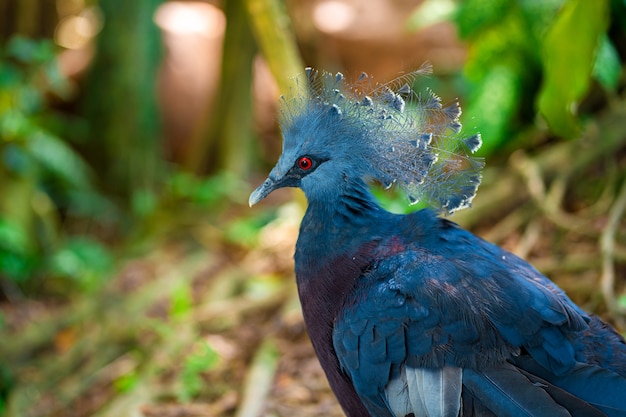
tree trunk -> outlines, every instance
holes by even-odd
[[[112,191],[128,196],[139,190],[153,190],[163,173],[161,135],[157,102],[156,82],[161,53],[161,42],[160,33],[153,20],[153,15],[162,0],[107,0],[100,3],[105,24],[98,40],[98,49],[88,77],[84,102],[84,112],[90,124],[89,152],[92,160],[101,162],[96,168],[102,172],[102,177],[107,179],[107,187]]]

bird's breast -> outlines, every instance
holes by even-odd
[[[298,251],[296,255],[296,279],[306,328],[321,365],[325,372],[332,389],[336,394],[348,416],[364,416],[368,415],[351,382],[340,370],[339,362],[333,346],[332,335],[337,316],[344,307],[345,302],[349,295],[353,292],[359,278],[367,269],[373,258],[372,254],[377,246],[377,242],[373,241],[362,245],[354,252],[345,252],[341,255],[328,259],[317,257],[315,253],[309,254],[305,251]]]

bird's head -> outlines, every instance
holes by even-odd
[[[356,84],[347,85],[341,73],[334,75],[307,69],[304,81],[304,93],[281,98],[281,127],[284,139],[282,153],[277,163],[263,184],[252,193],[249,200],[250,205],[256,204],[274,190],[283,187],[301,187],[309,200],[337,192],[338,188],[352,181],[376,181],[386,187],[396,186],[406,193],[411,203],[422,200],[446,214],[469,206],[481,179],[482,160],[469,155],[480,147],[481,140],[478,134],[465,138],[459,135],[461,110],[457,102],[444,108],[439,98],[430,91],[424,96],[416,94],[411,87],[416,77],[431,69],[427,67],[383,85],[372,86],[364,73]]]

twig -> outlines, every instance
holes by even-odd
[[[158,277],[135,292],[122,297],[112,292],[96,300],[88,299],[67,310],[68,320],[62,316],[56,317],[61,323],[70,324],[85,331],[80,333],[81,338],[62,356],[53,351],[27,361],[33,347],[25,343],[32,339],[22,340],[19,335],[15,335],[15,339],[27,354],[23,355],[14,347],[6,347],[2,351],[7,352],[7,357],[16,363],[15,367],[18,383],[7,400],[7,416],[29,416],[49,415],[58,407],[70,406],[84,394],[103,381],[100,370],[124,354],[128,342],[136,339],[138,329],[144,329],[151,320],[147,312],[165,294],[171,294],[178,285],[188,285],[199,269],[212,261],[210,257],[197,255],[182,265],[164,267]],[[171,338],[172,343],[164,339],[160,342],[166,346],[175,342],[179,347],[183,340],[179,331],[176,338]],[[46,395],[55,397],[54,403],[42,408]],[[49,324],[52,329],[59,329],[59,324],[52,320]],[[97,355],[93,354],[94,346],[98,347]],[[39,343],[44,341],[37,339]]]
[[[521,205],[516,209],[511,211],[503,218],[496,223],[483,233],[480,235],[486,240],[500,245],[504,240],[521,228],[536,212],[536,208],[527,202]]]
[[[607,223],[602,232],[600,239],[600,248],[602,256],[602,265],[601,286],[602,292],[608,307],[611,312],[617,315],[626,313],[626,309],[620,307],[615,297],[614,284],[615,286],[615,270],[614,265],[615,243],[615,235],[619,226],[619,220],[623,217],[626,206],[626,182],[624,182],[616,200],[609,213]]]
[[[483,176],[483,183],[482,187],[473,201],[471,210],[463,210],[455,213],[452,218],[456,222],[466,228],[470,228],[483,220],[486,216],[493,217],[494,213],[509,212],[516,210],[521,203],[528,199],[526,190],[521,187],[519,179],[505,170],[499,169],[486,169]]]
[[[596,253],[571,253],[562,258],[557,258],[552,254],[543,258],[535,258],[532,263],[536,268],[544,274],[550,274],[556,272],[575,272],[588,270],[600,267],[600,260]]]
[[[263,343],[258,350],[253,360],[250,370],[247,375],[243,391],[242,400],[235,417],[259,417],[262,413],[267,397],[271,390],[272,384],[276,373],[278,362],[278,355],[275,341],[272,337],[268,337]]]
[[[513,252],[518,256],[522,258],[526,258],[538,240],[541,236],[541,219],[533,219],[528,224],[520,241]]]
[[[527,188],[530,194],[537,206],[551,222],[563,229],[568,230],[574,230],[578,233],[584,233],[588,235],[595,236],[596,232],[588,220],[584,220],[579,216],[572,215],[564,211],[561,206],[566,187],[566,178],[563,174],[555,180],[547,192],[541,166],[538,162],[526,156],[524,152],[519,151],[512,155],[511,160],[512,165],[526,181]]]

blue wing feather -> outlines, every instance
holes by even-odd
[[[610,416],[626,416],[626,379],[612,371],[595,365],[577,363],[567,375],[555,375],[539,365],[537,361],[530,357],[521,357],[514,361],[520,368],[561,388],[601,410]]]
[[[551,398],[542,387],[532,383],[512,365],[505,364],[501,366],[484,371],[465,369],[463,376],[464,387],[468,390],[495,414],[499,416],[535,416],[570,417],[570,413]]]
[[[463,383],[468,396],[473,396],[497,415],[521,415],[519,410],[526,409],[529,415],[561,415],[565,409],[539,386],[531,382],[512,364],[521,357],[531,357],[534,364],[547,374],[538,376],[567,391],[585,382],[561,383],[569,378],[581,381],[591,377],[591,373],[579,368],[579,362],[593,353],[585,352],[574,341],[589,329],[591,319],[568,299],[563,292],[524,261],[458,228],[445,220],[428,218],[426,213],[407,217],[413,233],[400,243],[397,237],[381,243],[376,260],[360,278],[354,291],[348,298],[335,323],[333,339],[339,361],[370,411],[388,406],[385,389],[394,377],[394,371],[404,366],[419,368],[440,368],[447,366],[464,368]],[[611,409],[626,409],[625,399],[604,402],[590,398],[590,402],[611,416]],[[611,374],[599,374],[594,377],[609,384]],[[626,387],[626,379],[616,374],[622,385]],[[549,414],[533,414],[543,407]],[[408,226],[400,224],[399,230],[406,230]],[[581,406],[587,407],[585,400],[580,400]],[[517,388],[517,394],[507,392]]]

